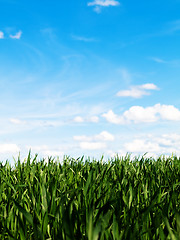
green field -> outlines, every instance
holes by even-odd
[[[116,157],[108,161],[88,159],[83,158],[75,159],[69,157],[65,157],[63,162],[59,163],[51,158],[47,160],[38,160],[36,155],[33,159],[29,154],[28,158],[23,161],[18,160],[12,168],[8,162],[4,163],[0,163],[0,239],[21,239],[25,240],[29,239],[76,240],[84,239],[93,240],[112,240],[141,239],[145,240],[162,239],[180,239],[180,159],[174,156],[168,158],[162,157],[154,159],[144,157],[131,159],[129,155],[125,157]]]

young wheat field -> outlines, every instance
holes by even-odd
[[[42,240],[79,240],[83,239],[92,240],[137,240],[169,239],[176,240],[180,239],[180,159],[174,156],[168,158],[162,157],[155,159],[142,157],[131,160],[129,154],[125,157],[114,157],[108,161],[100,160],[92,160],[83,158],[75,159],[66,156],[61,164],[53,160],[53,158],[38,160],[36,155],[33,159],[29,153],[28,158],[23,161],[18,160],[12,168],[7,160],[6,164],[0,163],[0,239],[14,239],[29,240],[27,239]]]

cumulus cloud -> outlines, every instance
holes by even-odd
[[[0,33],[0,39],[4,39],[4,34],[1,30]]]
[[[134,124],[141,123],[149,123],[156,122],[159,120],[179,121],[180,121],[180,110],[175,107],[172,105],[166,105],[156,104],[156,105],[148,107],[136,106],[132,106],[129,110],[125,111],[122,115],[118,116],[111,110],[106,113],[102,115],[108,122],[116,124],[123,124],[136,123]]]
[[[161,106],[160,106],[157,104],[156,106],[144,108],[140,106],[134,106],[129,109],[130,110],[125,111],[123,115],[124,121],[132,122],[137,123],[146,122],[144,123],[152,122],[156,122],[158,119],[158,115],[157,115],[160,110]]]
[[[108,122],[116,124],[124,124],[125,123],[123,117],[124,116],[119,116],[115,114],[112,110],[110,110],[106,113],[102,114],[102,115]]]
[[[81,123],[85,121],[84,120],[81,116],[76,116],[73,121],[77,123]]]
[[[96,140],[107,141],[114,141],[115,138],[114,137],[112,134],[106,131],[103,131],[99,134],[94,136],[95,141]]]
[[[147,95],[151,95],[150,94],[149,90],[158,90],[158,88],[155,84],[151,83],[146,83],[146,84],[134,86],[131,86],[130,89],[126,90],[119,91],[117,94],[118,97],[124,97],[141,98],[143,96]]]
[[[180,121],[180,110],[176,108],[172,105],[157,105],[158,109],[159,107],[159,112],[161,119],[165,120],[176,121]]]
[[[20,39],[22,35],[22,31],[17,32],[15,35],[10,35],[10,38],[15,39]]]
[[[101,8],[104,7],[115,6],[119,6],[120,4],[120,2],[115,0],[95,0],[93,1],[88,3],[87,5],[90,6],[94,6],[94,11],[98,13],[99,13],[101,12]]]

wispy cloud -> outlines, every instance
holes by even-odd
[[[168,28],[167,33],[173,33],[179,31],[180,31],[180,21],[178,18],[178,20],[170,22],[169,25],[169,30]]]
[[[152,37],[162,36],[175,34],[176,32],[180,31],[180,19],[176,19],[178,20],[168,22],[165,24],[163,28],[158,30],[159,31],[155,33],[150,35]]]
[[[151,57],[150,59],[154,61],[154,62],[161,63],[166,63],[168,62],[160,58],[156,57]]]
[[[141,98],[143,96],[147,95],[151,95],[150,94],[149,90],[158,90],[158,88],[155,84],[151,83],[148,83],[146,84],[134,86],[131,86],[130,89],[126,90],[119,91],[117,94],[118,97],[124,97]]]
[[[127,84],[130,84],[132,80],[132,74],[125,68],[122,68],[118,69],[118,72],[120,75],[121,80]]]
[[[94,38],[90,38],[82,36],[72,35],[71,34],[72,39],[78,41],[89,42],[93,42],[98,41]]]
[[[159,64],[165,64],[169,65],[173,67],[178,67],[179,69],[180,64],[180,60],[179,59],[169,60],[165,60],[161,58],[156,57],[152,57],[149,59]]]
[[[180,110],[175,107],[172,105],[166,105],[156,104],[156,105],[144,108],[145,107],[137,106],[132,106],[129,110],[125,111],[122,115],[117,115],[111,110],[110,110],[102,115],[108,122],[116,124],[125,124],[136,123],[134,124],[143,123],[151,123],[156,122],[160,120],[173,121],[180,121]]]
[[[42,34],[43,35],[47,38],[53,43],[51,44],[57,44],[57,40],[56,29],[54,28],[48,27],[50,28],[45,28],[40,30],[40,31]]]
[[[0,39],[4,39],[4,34],[1,30],[0,33]]]
[[[89,3],[86,5],[90,6],[94,6],[94,11],[98,13],[102,12],[101,11],[101,8],[104,7],[115,6],[119,6],[120,4],[120,2],[115,0],[95,0],[91,2],[87,2]]]
[[[15,39],[20,39],[22,35],[22,31],[17,32],[15,35],[10,35],[10,38]]]
[[[30,130],[38,128],[38,129],[43,128],[47,128],[58,127],[66,124],[65,123],[65,122],[58,120],[59,119],[54,120],[50,120],[47,118],[45,118],[41,120],[34,118],[36,119],[31,118],[33,119],[28,118],[30,119],[27,118],[27,120],[23,120],[16,118],[13,118],[9,119],[9,121],[12,125],[16,125],[18,127],[14,130],[18,131],[19,128],[19,131]]]

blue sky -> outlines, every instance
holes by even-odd
[[[84,156],[99,157],[103,154],[108,158],[116,154],[124,155],[128,152],[137,155],[147,152],[151,156],[176,154],[180,156],[180,100],[179,96],[180,82],[180,50],[179,46],[180,38],[180,0],[154,1],[94,0],[45,1],[0,0],[0,87],[1,91],[0,98],[0,156],[2,160],[17,157],[20,151],[22,158],[28,155],[29,148],[33,153],[38,153],[40,157],[70,155],[74,157]]]

